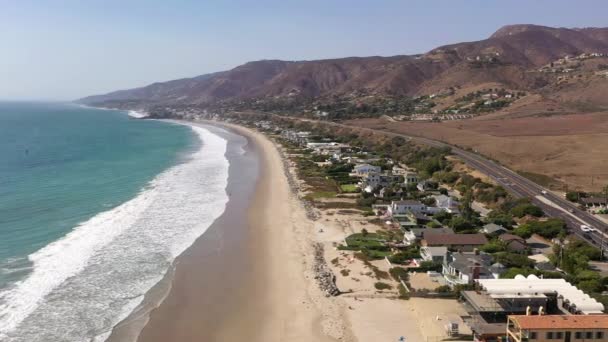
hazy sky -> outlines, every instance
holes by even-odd
[[[505,24],[523,23],[568,27],[608,26],[608,0],[509,0],[381,1],[333,0],[168,1],[124,1],[106,0],[54,1],[0,0],[0,99],[48,99],[69,100],[88,95],[145,85],[150,83],[228,69],[250,60],[269,59],[301,60],[351,56],[388,55],[421,53],[442,44],[483,39]]]

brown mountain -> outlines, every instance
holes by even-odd
[[[555,28],[533,25],[510,25],[502,28],[485,40],[447,45],[434,49],[423,55],[383,57],[353,57],[337,59],[312,61],[290,61],[266,60],[246,63],[231,70],[184,79],[152,84],[145,87],[83,98],[79,102],[94,105],[118,104],[128,102],[143,104],[210,104],[220,102],[260,98],[310,98],[345,95],[357,91],[363,91],[368,94],[395,95],[427,94],[442,88],[456,86],[460,87],[491,82],[500,84],[510,88],[531,90],[546,86],[548,81],[544,76],[528,72],[562,57],[596,52],[608,53],[608,28],[589,28],[577,29]]]

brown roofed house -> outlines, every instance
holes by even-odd
[[[498,239],[505,243],[506,247],[510,251],[521,253],[526,251],[528,248],[527,242],[522,237],[515,235],[506,233],[499,236],[498,235]]]
[[[421,242],[422,246],[432,247],[435,246],[445,246],[453,250],[459,250],[465,252],[469,252],[487,243],[488,241],[484,234],[440,234],[426,233],[423,240]]]

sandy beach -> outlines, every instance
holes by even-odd
[[[373,232],[380,228],[359,214],[306,208],[300,198],[307,187],[296,178],[294,165],[284,157],[282,148],[260,133],[240,126],[212,123],[201,124],[230,139],[237,137],[247,139],[245,154],[231,157],[230,181],[227,190],[230,196],[226,211],[189,249],[176,260],[174,271],[149,294],[148,304],[116,327],[109,341],[114,342],[138,341],[147,342],[188,341],[348,341],[395,340],[404,335],[408,341],[435,341],[445,337],[444,326],[447,320],[458,320],[465,313],[455,300],[414,299],[407,301],[397,299],[397,283],[390,279],[382,279],[392,285],[391,291],[376,291],[373,284],[379,280],[351,251],[339,251],[335,247],[346,236],[365,228]],[[324,258],[337,279],[336,285],[344,293],[337,297],[327,297],[318,285],[313,267],[315,263],[313,243],[324,246]],[[376,260],[372,264],[385,272],[390,266],[383,260]],[[314,211],[316,219],[311,219],[308,210]]]
[[[229,177],[248,177],[240,181],[232,179],[227,190],[230,196],[227,212],[187,251],[176,260],[174,273],[167,296],[158,307],[152,309],[146,324],[137,340],[142,342],[189,341],[354,341],[344,317],[344,304],[332,298],[326,298],[316,283],[311,266],[313,262],[312,247],[314,223],[307,219],[305,209],[290,188],[281,157],[275,145],[262,134],[236,126],[229,126],[231,131],[247,138],[246,154],[259,160],[256,166],[259,170],[242,170],[256,163],[237,165]],[[136,320],[131,318],[116,328],[110,341],[125,341],[133,337],[128,332],[134,329]],[[247,189],[247,183],[251,184],[254,176],[254,189]]]

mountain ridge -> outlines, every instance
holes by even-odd
[[[351,57],[304,61],[262,60],[248,62],[229,70],[165,82],[158,82],[142,87],[81,98],[78,102],[90,105],[111,105],[129,103],[140,105],[171,104],[213,106],[219,103],[250,101],[261,99],[288,101],[329,97],[342,97],[354,93],[370,95],[405,96],[415,96],[450,87],[472,86],[484,83],[497,83],[509,88],[533,91],[549,84],[546,75],[533,74],[529,72],[565,56],[574,56],[583,53],[608,53],[608,28],[557,28],[527,24],[502,26],[487,39],[444,45],[418,55]]]

